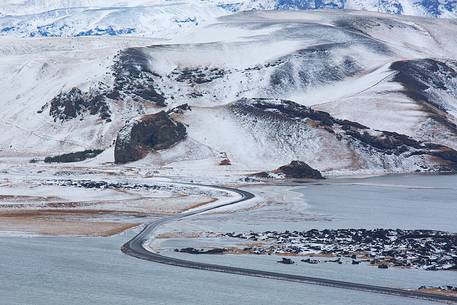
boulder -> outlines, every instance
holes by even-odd
[[[120,131],[116,139],[115,152],[115,162],[121,164],[139,160],[143,158],[150,152],[169,148],[186,138],[187,134],[185,126],[182,123],[174,121],[166,112],[162,111],[158,113],[146,115],[125,125]]]
[[[317,260],[308,258],[307,259],[303,259],[300,261],[310,264],[317,264],[321,261]]]
[[[292,264],[296,263],[291,259],[287,258],[283,258],[279,261],[277,261],[277,263],[288,264]]]

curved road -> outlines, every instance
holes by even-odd
[[[164,256],[145,249],[144,245],[150,238],[156,228],[165,223],[175,221],[187,217],[245,201],[255,197],[253,194],[246,191],[230,188],[206,185],[194,184],[190,185],[208,187],[226,191],[234,192],[242,196],[241,198],[232,202],[193,211],[162,218],[147,224],[143,230],[129,241],[123,245],[121,249],[125,254],[141,259],[163,264],[195,269],[256,277],[318,285],[338,288],[355,290],[403,297],[416,298],[437,301],[446,301],[457,302],[457,297],[434,294],[418,291],[364,284],[321,278],[298,275],[235,267],[197,262]]]

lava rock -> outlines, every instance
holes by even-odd
[[[276,171],[276,172],[284,174],[286,178],[302,178],[321,179],[325,179],[322,175],[318,170],[314,169],[304,162],[300,161],[293,161],[289,164],[284,166],[279,167]]]
[[[259,178],[273,178],[306,179],[326,179],[322,175],[318,170],[314,169],[304,162],[300,161],[292,161],[290,164],[282,166],[275,170],[267,172],[260,172],[252,175]]]
[[[291,259],[287,258],[282,258],[282,260],[276,262],[279,262],[277,263],[288,264],[292,264],[296,263]]]
[[[254,123],[261,122],[275,124],[293,129],[297,127],[324,131],[328,133],[343,145],[347,146],[354,151],[356,155],[367,156],[376,160],[380,166],[386,169],[402,168],[403,166],[410,167],[413,163],[417,172],[457,172],[457,151],[449,147],[443,145],[425,142],[406,135],[394,132],[371,129],[359,123],[336,118],[325,112],[316,110],[287,100],[260,98],[249,99],[245,98],[232,103],[229,107],[234,114],[244,120],[250,120]],[[265,178],[274,178],[274,171],[255,174],[255,176]],[[445,124],[450,128],[457,133],[457,129],[452,129],[450,125]],[[289,143],[286,137],[285,143]],[[296,137],[301,137],[297,133]]]
[[[176,76],[176,81],[181,82],[186,82],[192,84],[203,84],[211,82],[217,79],[223,78],[227,72],[221,69],[217,68],[210,68],[206,67],[205,69],[197,68],[184,68],[183,70],[179,69],[175,69],[172,73],[172,75]]]
[[[187,103],[176,106],[167,112],[167,113],[171,114],[174,113],[181,114],[185,112],[186,111],[192,111],[192,109]]]
[[[398,61],[391,64],[391,69],[398,72],[394,77],[394,81],[402,84],[405,89],[405,94],[421,105],[429,112],[432,117],[446,126],[453,132],[457,132],[457,124],[447,116],[443,116],[442,112],[448,113],[448,108],[446,99],[457,97],[457,90],[453,82],[457,77],[457,61],[451,60],[442,61],[437,59],[429,58],[422,59]],[[447,97],[442,97],[434,93],[437,89],[446,93]]]
[[[47,156],[44,160],[45,163],[67,163],[84,161],[84,160],[96,157],[98,155],[104,151],[102,150],[94,149],[96,150],[87,150],[83,151],[64,154],[56,156],[48,157]]]
[[[73,88],[67,92],[62,92],[51,100],[49,103],[50,108],[49,115],[53,117],[55,121],[59,121],[64,122],[85,114],[95,115],[99,115],[100,118],[110,122],[111,112],[105,98],[102,94],[82,92],[79,88]],[[39,112],[42,112],[49,104],[45,104]]]
[[[303,259],[300,261],[310,264],[317,264],[321,261],[317,260],[308,258],[309,259]]]
[[[113,99],[119,99],[129,97],[135,100],[141,100],[151,102],[158,106],[163,107],[167,105],[165,96],[163,94],[157,87],[155,79],[161,77],[153,72],[150,66],[150,62],[147,54],[144,53],[141,48],[128,48],[123,50],[116,56],[114,64],[112,68],[115,78],[114,85],[114,89],[110,92],[109,97]]]
[[[248,252],[258,254],[283,254],[302,255],[310,254],[326,256],[330,255],[338,258],[331,260],[326,260],[322,262],[343,264],[342,258],[351,259],[354,266],[365,262],[385,270],[388,266],[413,268],[433,271],[438,270],[457,270],[457,234],[443,231],[425,230],[379,229],[362,229],[344,229],[330,230],[332,229],[301,231],[291,231],[278,232],[274,231],[239,233],[226,233],[225,236],[248,240],[256,242],[268,241],[268,245],[251,246]],[[303,259],[302,262],[311,263],[312,259]],[[366,259],[358,259],[359,256]]]
[[[77,180],[69,179],[65,179],[61,180],[60,179],[56,180],[48,180],[42,185],[54,185],[70,187],[74,187],[90,189],[110,189],[117,190],[121,189],[136,190],[157,190],[161,189],[166,190],[170,189],[166,186],[162,186],[151,184],[140,184],[124,182],[109,182],[101,180],[83,180],[75,179]]]
[[[122,128],[117,137],[115,148],[115,162],[121,164],[142,159],[151,151],[158,150],[167,149],[185,139],[187,135],[185,126],[182,123],[174,121],[166,112],[162,111],[155,114],[146,115],[139,119],[129,123]]]
[[[187,247],[189,248],[175,249],[175,252],[178,252],[192,254],[223,254],[225,251],[225,249],[221,248],[207,249],[209,250],[200,249],[196,249],[192,247]]]

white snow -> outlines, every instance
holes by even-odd
[[[148,57],[151,70],[162,76],[154,79],[156,87],[163,93],[170,108],[185,103],[190,104],[194,110],[177,118],[188,125],[189,139],[167,151],[161,151],[150,156],[149,162],[164,167],[171,166],[178,171],[243,171],[271,170],[294,159],[303,159],[318,168],[336,174],[346,174],[360,165],[360,173],[382,173],[376,162],[361,159],[323,133],[301,130],[282,134],[267,126],[237,119],[223,107],[239,99],[255,97],[288,99],[329,112],[336,117],[356,121],[375,129],[393,131],[453,146],[440,137],[430,138],[430,133],[424,132],[430,122],[427,114],[413,100],[401,93],[402,87],[392,81],[394,72],[389,69],[391,63],[400,60],[436,57],[456,59],[457,41],[448,38],[457,36],[455,24],[449,20],[390,16],[372,13],[329,11],[247,12],[219,19],[208,19],[208,25],[202,25],[187,34],[172,36],[158,29],[168,40],[140,37],[85,37],[63,38],[1,38],[0,43],[0,89],[2,93],[0,119],[3,135],[0,139],[0,155],[7,157],[41,158],[66,152],[98,148],[108,149],[105,153],[86,164],[100,164],[114,161],[111,155],[113,141],[124,124],[144,112],[155,112],[159,110],[146,102],[135,102],[129,99],[121,100],[111,104],[112,122],[108,123],[88,114],[66,122],[54,121],[47,108],[41,113],[37,112],[55,96],[74,87],[86,90],[97,87],[101,81],[109,88],[114,82],[111,68],[115,54],[128,47],[139,47]],[[218,69],[223,75],[210,81],[198,84],[176,79],[186,69]],[[383,20],[379,26],[363,27],[363,32],[341,27],[339,21],[360,22],[366,19]],[[218,167],[220,151],[226,153],[232,161],[233,167]],[[356,67],[354,71],[344,71],[343,67],[348,61]],[[271,85],[278,72],[287,74],[277,76],[281,84]],[[156,4],[163,10],[171,9],[172,5]],[[181,5],[182,13],[192,9]],[[354,165],[354,158],[363,163]],[[329,72],[338,75],[334,80]],[[396,39],[390,39],[394,30]],[[140,22],[152,26],[153,22]],[[407,170],[405,165],[397,171]],[[140,162],[137,166],[147,166]]]

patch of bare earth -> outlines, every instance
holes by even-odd
[[[111,236],[140,225],[137,223],[129,223],[106,221],[90,221],[91,218],[102,215],[106,211],[67,211],[45,210],[18,210],[14,211],[0,211],[0,231],[24,233],[31,233],[47,235],[69,235],[92,236]]]
[[[109,236],[114,235],[141,224],[135,218],[150,216],[162,216],[171,215],[191,209],[200,207],[215,201],[216,199],[210,197],[202,198],[185,194],[175,194],[175,196],[162,198],[162,197],[147,196],[118,200],[113,199],[81,201],[71,201],[55,196],[0,195],[0,231],[9,232],[42,234],[43,235],[67,235],[90,236]],[[116,220],[112,221],[114,215]]]
[[[201,201],[187,207],[182,210],[183,212],[186,211],[201,207],[203,206],[214,202],[218,200],[215,198],[208,198],[208,199]]]
[[[435,294],[439,295],[452,296],[457,297],[457,292],[455,291],[448,290],[444,290],[440,288],[424,288],[422,289],[417,289],[417,291],[418,291]]]

